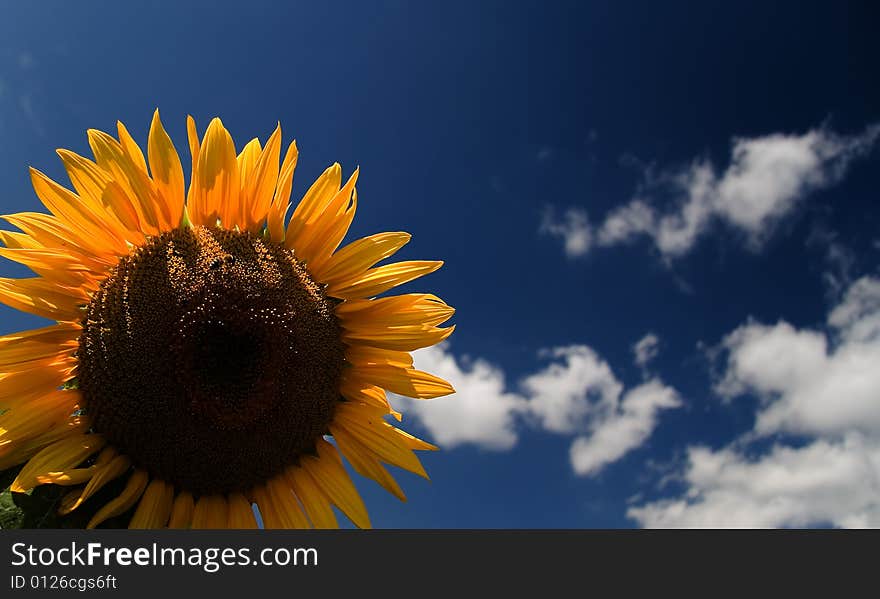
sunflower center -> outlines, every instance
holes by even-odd
[[[200,494],[246,490],[275,476],[305,453],[314,452],[315,440],[327,432],[339,396],[339,382],[345,354],[333,305],[290,250],[247,233],[197,227],[168,232],[147,242],[123,259],[95,293],[86,311],[78,356],[78,380],[93,427],[138,466],[184,490]]]

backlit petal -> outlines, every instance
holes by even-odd
[[[151,174],[164,206],[163,212],[167,213],[170,227],[175,227],[179,225],[182,215],[184,203],[184,175],[180,158],[169,136],[162,125],[157,108],[154,114],[151,124],[148,143],[148,156]]]

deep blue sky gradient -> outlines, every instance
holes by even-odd
[[[723,444],[751,426],[753,405],[723,405],[710,395],[711,373],[697,343],[712,344],[751,316],[771,323],[782,317],[801,327],[822,323],[829,303],[821,277],[824,249],[805,241],[818,225],[837,232],[858,256],[858,272],[876,269],[878,152],[855,165],[843,183],[824,191],[781,225],[761,253],[749,253],[730,230],[716,230],[689,255],[666,267],[643,241],[569,261],[556,241],[537,233],[545,206],[579,206],[598,218],[630,198],[643,178],[637,164],[681,165],[703,155],[724,166],[732,137],[804,131],[825,123],[851,134],[880,118],[880,87],[877,76],[879,10],[868,3],[664,2],[458,2],[274,3],[253,2],[131,3],[91,2],[5,3],[0,28],[0,212],[41,210],[26,177],[29,164],[64,182],[57,146],[88,154],[85,129],[113,130],[119,118],[142,144],[156,106],[187,164],[184,118],[190,112],[203,132],[211,116],[220,116],[240,147],[254,135],[265,139],[278,121],[301,150],[293,191],[298,197],[325,167],[338,160],[347,173],[360,164],[359,209],[350,238],[385,230],[410,230],[415,238],[399,255],[405,259],[445,259],[445,268],[407,289],[435,291],[458,309],[452,353],[482,357],[504,369],[510,383],[539,368],[538,349],[577,343],[594,347],[628,385],[640,382],[629,347],[650,330],[664,342],[654,369],[685,398],[686,408],[665,413],[649,443],[592,478],[575,477],[568,462],[569,438],[528,429],[514,449],[500,453],[465,447],[423,456],[432,482],[399,473],[410,503],[405,506],[368,481],[356,481],[378,527],[627,527],[626,499],[638,493],[653,497],[664,465],[676,461],[687,443]],[[0,306],[0,333],[32,327],[40,320]],[[22,276],[25,270],[4,260],[0,276]]]

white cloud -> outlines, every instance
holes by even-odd
[[[714,183],[714,210],[722,217],[753,235],[760,235],[770,219],[780,216],[791,210],[796,200],[811,191],[833,183],[842,175],[855,150],[873,144],[877,131],[872,131],[865,139],[855,138],[844,141],[826,130],[812,130],[803,135],[774,135],[753,139],[736,139],[733,144],[731,164],[722,177]]]
[[[521,385],[529,398],[529,411],[537,417],[546,430],[561,433],[572,433],[584,428],[588,417],[593,418],[600,417],[604,413],[614,409],[621,393],[623,386],[613,374],[608,364],[589,347],[581,345],[551,349],[546,355],[561,360],[550,364],[544,369],[524,379]]]
[[[812,229],[806,241],[807,246],[821,249],[823,255],[824,269],[822,277],[830,296],[837,297],[852,283],[852,276],[858,261],[855,253],[845,243],[840,240],[840,236],[835,232],[826,228],[820,224],[814,224]]]
[[[455,387],[457,393],[439,400],[413,400],[396,396],[396,404],[400,405],[406,414],[414,414],[437,441],[447,448],[469,443],[493,450],[511,449],[517,442],[515,414],[525,408],[525,399],[519,395],[505,391],[505,376],[502,370],[481,359],[473,361],[464,366],[442,345],[419,350],[413,353],[415,367],[446,379]]]
[[[684,497],[659,501],[628,509],[628,516],[647,527],[671,528],[678,527],[803,527],[823,524],[844,527],[880,527],[880,445],[853,434],[841,441],[818,440],[800,449],[777,445],[765,456],[752,461],[733,449],[715,451],[700,447],[690,447],[684,480],[690,488]]]
[[[456,393],[438,400],[418,401],[394,396],[393,401],[407,414],[414,415],[437,442],[447,447],[470,444],[493,450],[508,450],[518,442],[518,427],[531,425],[556,434],[576,435],[570,451],[571,464],[577,474],[586,476],[595,475],[605,467],[643,444],[656,427],[659,410],[680,406],[676,392],[655,379],[624,392],[624,385],[617,379],[607,362],[588,346],[575,345],[543,351],[541,355],[551,361],[545,367],[521,380],[517,392],[508,391],[503,370],[483,360],[458,360],[448,350],[447,344],[414,352],[415,367],[448,379],[456,389]]]
[[[772,327],[749,322],[724,338],[723,347],[729,351],[726,373],[718,387],[722,395],[729,397],[752,391],[765,401],[756,416],[755,433],[764,435],[779,432],[831,435],[855,430],[880,436],[880,305],[880,280],[866,277],[859,280],[850,287],[842,303],[830,313],[828,320],[832,335],[839,338],[837,343],[827,338],[825,333],[812,330],[798,330],[783,321]]]
[[[824,127],[811,130],[801,135],[770,134],[759,138],[733,138],[729,164],[721,174],[708,159],[696,159],[686,168],[666,172],[652,179],[639,196],[608,214],[602,224],[594,229],[583,210],[568,210],[565,221],[545,220],[540,230],[565,238],[568,256],[586,254],[594,245],[609,246],[627,242],[641,236],[648,236],[666,259],[675,258],[688,252],[716,220],[745,234],[751,247],[757,248],[772,231],[775,223],[793,211],[798,202],[811,193],[840,182],[852,161],[869,153],[880,136],[880,124],[873,124],[859,135],[841,136]],[[675,201],[674,208],[663,212],[658,207],[658,198],[668,195]],[[577,219],[570,219],[568,214],[577,214]],[[573,239],[573,247],[569,248],[569,239]]]
[[[645,368],[648,363],[654,359],[658,353],[659,343],[659,339],[654,333],[648,333],[632,347],[636,365]]]
[[[566,211],[562,218],[557,218],[553,210],[548,208],[545,212],[538,232],[561,238],[564,242],[564,247],[566,255],[571,258],[585,255],[591,248],[593,240],[593,234],[586,213],[582,210],[573,208]]]
[[[771,326],[748,322],[725,337],[721,345],[726,354],[724,373],[715,390],[727,400],[749,393],[760,398],[753,429],[730,446],[716,451],[701,447],[690,447],[684,477],[688,489],[683,497],[656,501],[632,508],[628,515],[648,526],[803,526],[829,523],[838,526],[880,526],[880,341],[880,280],[865,276],[851,285],[840,304],[830,311],[827,331],[797,328],[783,321]],[[768,453],[756,458],[748,457],[754,441],[764,436],[790,434],[808,437],[807,445],[792,448],[778,441]]]
[[[609,246],[628,241],[640,233],[653,230],[655,226],[656,216],[653,208],[642,199],[635,199],[627,204],[617,208],[607,215],[605,220],[598,232],[598,243],[603,246]]]
[[[878,343],[880,339],[880,280],[872,277],[863,277],[857,281],[850,287],[841,303],[829,314],[828,323],[839,332],[844,342],[851,343]]]
[[[528,398],[528,411],[539,420],[545,430],[560,433],[579,433],[570,447],[570,460],[576,475],[591,476],[598,474],[604,467],[643,445],[656,427],[658,412],[662,409],[679,407],[681,403],[675,391],[655,379],[631,389],[624,394],[624,385],[615,376],[607,362],[589,347],[580,344],[551,350],[545,354],[557,360],[542,370],[524,379],[522,386]]]
[[[642,446],[651,435],[657,424],[659,410],[681,407],[681,402],[674,390],[664,385],[656,378],[628,391],[614,409],[591,421],[589,434],[576,438],[570,449],[570,457],[573,469],[578,475],[595,475],[607,465],[616,461],[632,450]]]

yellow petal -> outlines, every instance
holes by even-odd
[[[150,128],[148,144],[148,156],[151,174],[164,205],[163,212],[167,214],[170,227],[178,227],[182,217],[184,204],[184,176],[181,161],[171,139],[162,125],[158,109],[154,113]]]
[[[141,232],[154,236],[167,228],[167,223],[163,222],[162,216],[157,210],[160,205],[158,193],[149,177],[126,153],[121,144],[108,134],[94,129],[88,129],[89,142],[98,165],[110,173],[131,200],[137,214]]]
[[[112,224],[114,229],[131,242],[142,241],[139,218],[132,199],[125,189],[105,170],[86,158],[64,149],[59,149],[57,152],[63,163],[73,185],[82,200],[91,204],[94,214],[99,214],[104,221]]]
[[[276,184],[279,176],[279,164],[281,144],[281,129],[279,123],[254,166],[253,172],[247,183],[245,190],[246,201],[244,205],[247,218],[247,227],[254,233],[258,232],[267,218],[276,188]]]
[[[194,509],[194,501],[190,492],[182,491],[175,497],[168,525],[168,529],[187,529],[191,527]]]
[[[60,291],[60,287],[40,277],[25,279],[14,279],[0,278],[0,302],[16,309],[57,321],[76,321],[82,318],[81,306],[88,303],[82,299],[72,296]]]
[[[225,497],[221,495],[209,495],[200,497],[195,506],[192,521],[191,528],[196,529],[225,529],[228,518],[228,505]]]
[[[405,294],[396,296],[363,300],[348,300],[337,306],[335,312],[347,329],[359,329],[416,325],[436,326],[446,321],[454,314],[455,310],[433,294]]]
[[[370,365],[355,367],[355,375],[366,381],[382,387],[396,394],[419,399],[430,399],[454,393],[454,388],[447,381],[423,371],[408,368],[406,369],[388,365]]]
[[[44,246],[31,237],[22,233],[0,231],[0,241],[6,247],[0,247],[0,255],[26,266],[46,280],[46,284],[57,288],[67,294],[86,298],[88,292],[96,290],[98,286],[97,279],[107,270],[107,266],[96,261],[79,251],[62,247],[48,247]]]
[[[237,157],[237,162],[239,173],[239,178],[240,190],[245,198],[244,194],[248,184],[252,180],[257,162],[262,152],[262,147],[258,138],[255,138],[246,144]]]
[[[63,324],[21,332],[0,337],[0,365],[9,365],[56,356],[63,351],[76,348],[76,341],[80,332],[78,328]]]
[[[15,377],[21,376],[32,375],[38,383],[45,379],[43,370],[54,368],[70,372],[69,369],[76,366],[75,354],[76,350],[71,343],[67,348],[59,348],[59,354],[46,358],[13,364],[0,364],[0,380],[4,383],[0,391],[0,398],[7,396],[6,388]]]
[[[48,472],[36,477],[38,484],[54,484],[66,486],[76,485],[88,482],[99,470],[99,468],[106,464],[116,456],[115,450],[111,447],[105,447],[98,456],[92,465],[82,468],[72,468],[59,471]]]
[[[31,268],[36,273],[46,278],[62,283],[70,281],[79,282],[90,275],[95,276],[89,270],[87,266],[79,262],[76,257],[67,252],[54,249],[36,248],[0,248],[0,255]]]
[[[371,417],[368,411],[355,404],[344,404],[339,405],[333,422],[330,426],[331,433],[335,438],[338,434],[350,436],[382,461],[402,468],[428,479],[427,474],[415,454],[397,437],[392,433],[392,427],[379,418]]]
[[[105,446],[103,450],[100,453],[95,461],[95,466],[103,467],[111,462],[115,458],[119,455],[117,451],[111,446]]]
[[[376,365],[388,365],[400,368],[413,368],[413,358],[407,351],[397,351],[378,348],[363,345],[355,344],[346,348],[345,353],[346,361],[357,366]]]
[[[134,140],[125,126],[122,122],[117,121],[117,130],[120,143],[127,157],[139,168],[145,173],[147,172],[147,166],[142,152],[139,146]]]
[[[92,529],[109,519],[124,513],[136,503],[143,493],[149,479],[148,475],[145,471],[139,470],[135,470],[131,476],[122,492],[118,497],[104,505],[92,518],[87,525],[87,529]]]
[[[10,486],[12,492],[26,492],[40,484],[38,479],[48,473],[70,469],[80,464],[89,456],[101,449],[106,442],[102,436],[91,434],[80,434],[57,442],[45,448],[35,455],[24,467]]]
[[[399,437],[406,446],[413,450],[434,451],[439,449],[437,446],[419,439],[404,431],[395,427],[391,427],[395,435]]]
[[[290,528],[292,523],[292,528],[303,529],[313,528],[311,523],[310,523],[284,475],[283,474],[269,481],[265,486],[277,515],[279,515],[285,524],[284,528]]]
[[[88,419],[83,417],[74,417],[60,423],[44,431],[43,433],[26,438],[20,438],[11,443],[4,446],[0,444],[0,470],[4,470],[18,464],[25,462],[42,449],[47,446],[59,440],[88,430],[90,426]]]
[[[113,255],[110,248],[102,246],[97,248],[72,231],[69,227],[65,227],[58,219],[50,215],[39,213],[19,213],[2,217],[23,231],[36,242],[48,249],[55,249],[70,253],[90,269],[96,272],[106,270],[118,262],[118,257]]]
[[[64,354],[56,358],[52,358],[10,367],[0,367],[0,411],[15,408],[39,396],[46,395],[58,389],[61,385],[72,377],[72,372],[76,365],[75,357],[71,354]]]
[[[293,177],[298,157],[297,142],[293,141],[289,146],[283,161],[272,201],[267,218],[267,226],[271,241],[283,242],[285,238],[285,230],[284,223],[289,207],[289,198],[291,190]]]
[[[130,459],[123,455],[117,455],[107,463],[97,467],[95,473],[82,491],[77,494],[72,493],[64,497],[58,512],[63,515],[71,512],[96,493],[107,484],[122,475],[129,470],[131,463]]]
[[[23,233],[0,231],[0,240],[3,244],[0,253],[9,259],[20,263],[30,268],[35,273],[53,281],[59,285],[73,286],[73,293],[79,296],[84,296],[83,288],[96,289],[96,285],[88,285],[107,269],[107,265],[103,264],[75,248],[66,247],[63,243],[52,246],[46,246],[30,236]]]
[[[108,248],[113,254],[121,256],[129,253],[124,234],[90,208],[89,204],[83,201],[79,197],[50,179],[37,169],[30,168],[32,184],[37,195],[46,207],[64,224],[77,233],[79,237],[85,240],[91,239],[97,253],[102,248]]]
[[[240,228],[257,232],[251,213],[253,201],[253,186],[257,164],[263,151],[259,138],[255,138],[246,144],[237,158],[237,162],[239,174],[239,185],[240,189],[239,204],[240,213],[236,217],[236,222],[240,224]]]
[[[37,484],[41,485],[46,484],[55,484],[61,486],[67,486],[78,485],[86,482],[92,478],[96,471],[94,467],[90,466],[85,468],[74,468],[57,471],[47,472],[37,477]]]
[[[455,331],[455,326],[444,328],[417,326],[408,326],[383,328],[379,327],[364,328],[357,330],[345,330],[342,337],[346,343],[362,343],[379,348],[407,352],[437,344],[448,338]]]
[[[190,220],[196,225],[213,226],[220,220],[225,228],[231,229],[236,225],[240,225],[239,186],[239,175],[234,142],[219,118],[215,118],[211,122],[205,134],[204,142],[199,150],[196,169],[193,175],[194,186],[187,207]]]
[[[56,390],[48,394],[23,403],[0,415],[0,456],[11,450],[16,443],[22,440],[39,436],[67,421],[82,399],[80,394],[73,390]]]
[[[336,252],[318,268],[310,265],[310,269],[316,278],[323,282],[330,284],[337,283],[361,275],[368,269],[382,260],[391,256],[410,241],[411,235],[404,232],[388,232],[373,235],[354,241]]]
[[[158,479],[153,479],[147,487],[136,510],[129,523],[128,529],[152,529],[163,528],[170,518],[174,496],[174,486]]]
[[[338,192],[341,184],[341,167],[337,162],[324,171],[320,177],[314,182],[294,211],[286,231],[285,242],[287,247],[294,248],[301,231],[307,222],[322,212],[328,204]]]
[[[15,249],[47,249],[40,242],[23,233],[10,232],[6,231],[0,231],[0,241],[6,248]]]
[[[265,485],[254,490],[255,497],[262,517],[265,529],[303,529],[312,528],[291,490],[287,487],[283,476],[271,480]]]
[[[229,529],[254,529],[258,528],[251,504],[241,493],[230,493],[228,497],[228,520],[226,526]]]
[[[90,160],[69,150],[59,149],[55,151],[60,157],[74,189],[79,196],[95,203],[89,203],[93,207],[99,205],[104,189],[113,179],[109,173]]]
[[[340,387],[340,392],[343,397],[350,401],[367,404],[382,409],[391,414],[400,421],[401,417],[400,413],[393,410],[387,400],[386,393],[384,389],[360,379],[351,372],[344,372]]]
[[[98,275],[76,260],[73,256],[52,250],[36,250],[0,248],[0,255],[28,267],[38,276],[34,278],[20,279],[0,279],[7,282],[6,287],[13,287],[18,291],[29,295],[33,292],[45,299],[55,296],[62,304],[64,295],[77,299],[87,297],[99,288]],[[54,320],[70,320],[72,319],[50,318]],[[50,304],[57,303],[53,300],[48,300]],[[87,301],[80,302],[83,306]]]
[[[334,436],[340,451],[359,474],[375,481],[402,501],[406,501],[406,497],[399,485],[393,477],[372,454],[371,452],[358,443],[349,435],[344,433],[339,436]]]
[[[355,186],[359,172],[357,168],[344,187],[337,192],[321,211],[305,222],[293,238],[288,241],[289,247],[293,247],[299,258],[304,261],[317,272],[339,245],[347,232],[356,211],[357,203],[357,197]]]
[[[301,502],[306,513],[314,527],[320,529],[338,529],[338,523],[328,500],[306,470],[298,467],[291,467],[286,471],[287,479],[296,495]]]
[[[407,261],[382,266],[368,270],[357,276],[330,284],[326,291],[328,295],[342,299],[359,299],[377,295],[394,287],[408,282],[437,270],[443,265],[443,261]]]
[[[200,149],[200,143],[195,122],[192,116],[188,115],[186,121],[188,141],[192,160],[192,168],[194,172]]]
[[[308,456],[302,457],[301,466],[306,469],[326,497],[339,508],[358,528],[371,528],[366,509],[358,493],[343,466],[337,450],[323,439],[319,439],[316,444],[319,458]]]

